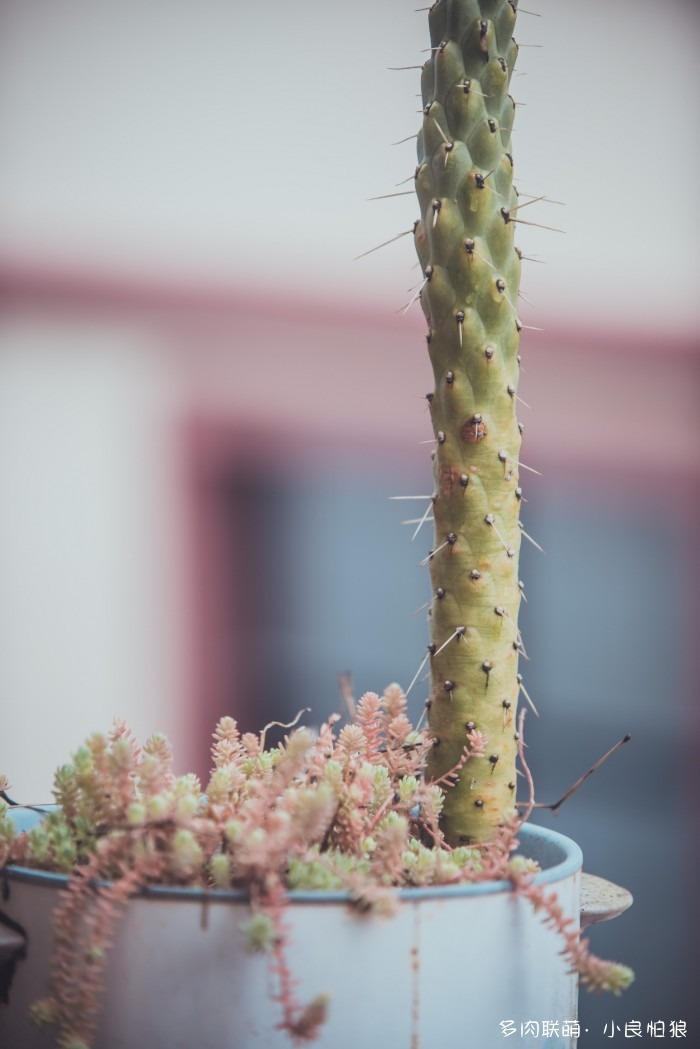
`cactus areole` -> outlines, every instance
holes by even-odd
[[[418,164],[415,181],[421,216],[415,227],[415,244],[425,280],[419,296],[428,324],[428,348],[434,372],[435,390],[428,397],[436,442],[434,456],[434,548],[429,562],[432,588],[429,723],[434,742],[427,775],[437,780],[457,765],[473,731],[489,738],[484,756],[471,758],[446,796],[442,830],[453,845],[489,840],[515,803],[517,743],[518,660],[522,645],[517,623],[521,595],[517,565],[521,540],[519,462],[521,432],[516,415],[520,324],[517,311],[521,256],[513,241],[517,201],[510,144],[515,105],[508,88],[518,49],[513,37],[518,0],[438,0],[429,11],[431,50],[422,72],[423,123],[418,136]]]

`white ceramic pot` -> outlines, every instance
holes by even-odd
[[[528,901],[516,898],[507,882],[401,891],[399,913],[393,918],[357,915],[341,893],[293,893],[288,915],[289,937],[288,961],[303,1003],[324,992],[331,997],[328,1019],[316,1044],[325,1049],[488,1049],[521,1042],[521,1024],[557,1020],[560,1032],[568,1031],[577,1014],[577,977],[568,972],[557,934],[545,926]],[[109,962],[96,1049],[289,1049],[291,1039],[276,1028],[281,1016],[267,957],[245,953],[240,926],[249,914],[244,896],[235,892],[153,889],[132,900],[121,922]],[[0,1045],[5,1049],[48,1049],[52,1040],[36,1030],[26,1018],[30,1002],[45,994],[51,942],[51,913],[65,878],[16,868],[8,871],[2,912],[27,932],[26,958],[17,962],[7,1005],[0,1005]],[[565,913],[579,920],[581,853],[576,843],[557,833],[528,824],[521,832],[521,851],[541,863],[539,882],[555,888]],[[546,1037],[548,1049],[571,1049],[576,1039],[568,1032]],[[508,1020],[516,1031],[514,1042],[506,1042],[502,1025]]]

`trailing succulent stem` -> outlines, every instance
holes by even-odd
[[[422,216],[415,227],[415,243],[424,276],[420,297],[429,328],[427,339],[436,385],[429,398],[436,443],[434,462],[435,545],[429,562],[433,597],[431,608],[431,689],[428,724],[436,743],[429,758],[429,775],[438,780],[461,763],[469,734],[477,732],[489,740],[483,757],[471,759],[446,797],[442,827],[449,842],[463,844],[490,839],[515,803],[517,742],[518,658],[522,647],[517,622],[521,594],[518,580],[521,433],[516,414],[520,324],[517,313],[521,257],[513,239],[516,198],[510,140],[515,108],[508,88],[518,49],[513,37],[518,0],[438,0],[429,11],[431,54],[422,71],[423,126],[418,136],[418,165],[415,181]]]

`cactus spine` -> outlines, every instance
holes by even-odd
[[[431,55],[422,70],[423,123],[418,138],[418,165],[415,181],[421,216],[415,227],[415,246],[425,276],[420,298],[429,328],[427,339],[435,380],[434,392],[428,396],[436,441],[434,460],[434,548],[431,558],[431,685],[428,725],[436,742],[429,761],[429,777],[440,778],[457,764],[473,730],[489,738],[483,757],[472,757],[447,795],[442,827],[450,843],[480,842],[491,838],[515,802],[517,743],[518,658],[522,645],[516,621],[521,597],[518,577],[520,488],[518,467],[521,433],[516,414],[520,323],[516,313],[521,259],[513,240],[516,205],[510,139],[515,107],[508,88],[518,49],[513,37],[518,0],[436,0],[429,12]]]

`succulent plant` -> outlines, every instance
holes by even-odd
[[[429,775],[437,779],[460,763],[468,732],[480,732],[489,740],[485,756],[471,761],[446,798],[442,828],[451,844],[467,844],[490,839],[515,801],[517,744],[516,711],[520,687],[518,660],[523,648],[517,621],[521,595],[518,571],[521,531],[519,523],[521,430],[517,417],[520,323],[517,312],[521,258],[514,244],[514,223],[518,205],[510,143],[515,107],[508,90],[518,48],[513,37],[518,0],[436,0],[429,12],[431,51],[422,71],[423,124],[419,136],[415,183],[421,214],[413,235],[424,278],[419,297],[428,323],[427,343],[435,377],[435,391],[428,395],[435,438],[433,508],[436,540],[429,560],[432,589],[431,619],[429,726],[435,743],[428,762]]]
[[[620,992],[631,980],[630,970],[592,955],[553,894],[533,881],[538,865],[513,854],[520,822],[513,816],[488,846],[451,848],[444,844],[438,822],[446,791],[422,775],[431,743],[427,731],[415,729],[406,712],[406,696],[398,685],[390,685],[381,696],[367,692],[357,704],[355,719],[338,730],[339,716],[333,715],[316,734],[304,727],[292,731],[276,746],[266,747],[266,735],[241,734],[233,717],[221,718],[214,733],[211,776],[204,790],[195,775],[175,776],[169,743],[157,734],[140,747],[123,722],[117,722],[109,735],[93,734],[55,774],[54,797],[59,806],[30,831],[17,833],[6,791],[0,785],[0,872],[7,863],[66,874],[67,881],[54,913],[55,939],[48,996],[35,1003],[33,1017],[38,1026],[56,1028],[60,1049],[88,1049],[93,1040],[115,923],[131,897],[148,885],[187,885],[207,889],[246,889],[253,910],[245,931],[250,951],[268,951],[282,1026],[294,1040],[312,1040],[323,1021],[325,1006],[319,997],[305,1004],[296,1000],[286,958],[284,911],[290,890],[347,890],[349,904],[362,912],[390,915],[397,905],[396,888],[508,879],[561,934],[562,954],[590,988]],[[477,760],[481,752],[475,739],[468,762]]]

